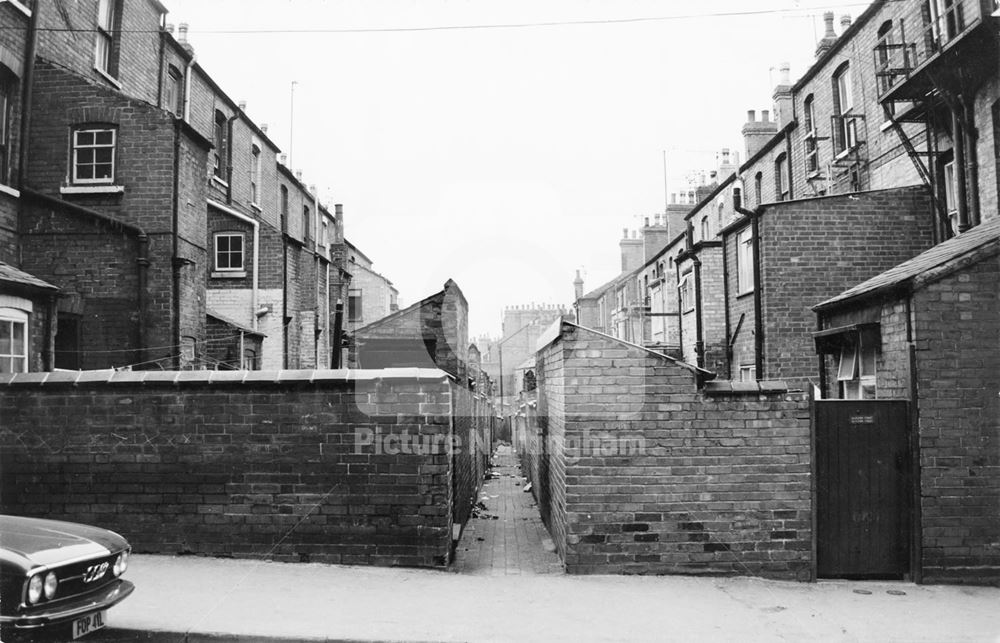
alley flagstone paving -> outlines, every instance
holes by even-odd
[[[541,518],[532,493],[523,491],[526,481],[522,474],[513,448],[509,445],[499,445],[493,456],[493,466],[490,478],[485,481],[479,496],[479,508],[467,523],[456,550],[456,557],[451,569],[457,573],[480,575],[540,575],[563,574],[563,567]]]

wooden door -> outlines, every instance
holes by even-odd
[[[908,402],[896,400],[824,400],[815,402],[815,446],[817,506],[817,576],[822,577],[900,579],[909,573],[911,482],[908,440]]]

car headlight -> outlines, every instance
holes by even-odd
[[[45,577],[43,589],[46,600],[50,600],[55,596],[58,585],[58,580],[55,572],[49,572]]]
[[[43,578],[41,574],[36,574],[29,579],[27,597],[29,603],[33,604],[38,602],[41,598],[43,591]]]
[[[121,553],[115,560],[113,567],[113,572],[116,577],[122,575],[126,570],[128,566],[129,552],[126,550]]]

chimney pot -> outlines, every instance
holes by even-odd
[[[173,34],[175,29],[174,24],[172,23],[168,23],[165,25],[165,29],[168,33]]]
[[[180,43],[187,43],[187,36],[189,27],[188,23],[180,23],[178,27],[178,39]]]
[[[623,228],[623,238],[627,239],[628,237],[628,232],[627,228]]]
[[[769,110],[762,110],[761,113],[761,122],[766,123],[770,122],[769,114]]]
[[[239,100],[238,106],[241,111],[245,111],[247,106],[247,102],[245,100],[241,100],[240,102]]]
[[[280,163],[283,165],[287,166],[287,154],[283,153],[281,153],[279,159],[280,157]]]
[[[844,14],[841,18],[842,36],[844,31],[845,31],[850,27],[852,23],[852,17],[848,14]]]
[[[302,172],[301,170],[296,170],[295,173],[295,178],[301,182],[302,178]]]
[[[750,122],[756,122],[756,111],[754,110],[748,110],[747,113],[747,121]]]
[[[266,123],[262,123],[260,126],[261,131],[266,134],[267,134],[268,130],[268,126]]]
[[[335,214],[338,219],[342,217],[343,211],[343,205],[341,204],[335,204],[334,206],[335,210]]]
[[[834,19],[835,15],[833,11],[824,12],[825,32],[824,37],[836,37],[836,34],[834,30]]]
[[[783,85],[790,85],[790,63],[784,62],[779,65],[780,77],[780,83]]]
[[[649,227],[650,225],[650,221],[649,217],[645,217],[644,220],[644,227]]]

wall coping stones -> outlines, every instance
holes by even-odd
[[[455,378],[440,369],[409,367],[405,368],[371,369],[316,369],[245,371],[114,371],[108,370],[11,373],[0,374],[0,386],[30,386],[97,384],[143,384],[162,383],[194,385],[260,383],[299,383],[372,382],[390,380],[407,380],[421,382],[446,382]]]
[[[766,380],[750,382],[723,380],[707,381],[704,386],[704,394],[709,395],[749,395],[772,394],[783,394],[788,392],[788,387],[786,382],[778,380]]]

